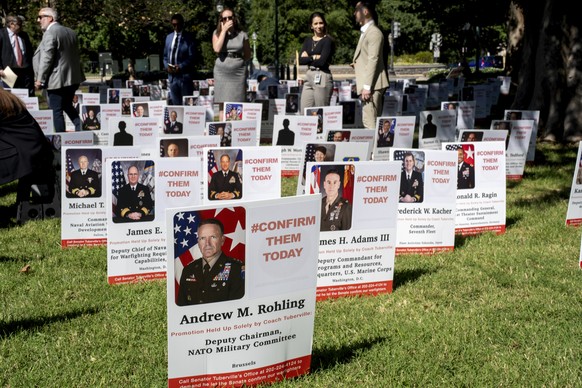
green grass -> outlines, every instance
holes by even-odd
[[[565,217],[577,151],[577,147],[539,144],[535,165],[527,166],[523,182],[508,182],[507,230],[504,235],[487,234],[469,237],[457,237],[455,251],[431,256],[408,255],[395,258],[394,293],[373,297],[359,297],[328,300],[317,304],[313,345],[312,370],[309,375],[274,384],[278,387],[383,386],[461,386],[480,387],[501,386],[582,387],[582,273],[578,265],[580,249],[580,229],[565,226]],[[0,187],[0,378],[1,387],[162,387],[167,385],[165,281],[109,287],[106,278],[106,248],[61,249],[59,220],[43,220],[15,226],[15,187],[13,183]],[[295,192],[295,179],[284,179],[283,191],[287,196]],[[27,275],[19,271],[26,265],[31,265]]]

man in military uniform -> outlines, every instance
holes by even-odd
[[[83,123],[83,130],[100,130],[100,123],[98,119],[95,115],[95,111],[93,109],[89,109],[87,113],[88,115],[85,119]]]
[[[217,219],[205,219],[200,222],[197,232],[198,238],[198,244],[202,257],[190,263],[183,269],[180,279],[177,304],[181,306],[240,299],[244,294],[244,266],[241,261],[229,257],[222,252],[222,247],[225,241],[223,224]]]
[[[81,155],[78,159],[79,169],[72,171],[70,175],[70,180],[68,186],[68,190],[65,195],[70,198],[100,197],[101,193],[101,180],[97,172],[88,168],[89,162],[87,156]]]
[[[230,170],[230,156],[227,154],[223,154],[220,158],[220,164],[221,170],[213,174],[209,186],[209,200],[221,200],[240,199],[242,196],[242,185],[239,174]]]
[[[402,202],[408,203],[423,202],[423,183],[422,174],[415,170],[416,161],[414,155],[408,151],[404,156],[403,165],[403,170],[401,174],[401,179],[399,201]]]
[[[322,198],[320,231],[326,231],[347,230],[351,228],[352,211],[352,207],[348,200],[339,195],[339,189],[341,185],[341,177],[340,172],[336,169],[330,169],[325,173],[323,185],[326,195]]]
[[[475,187],[475,175],[474,166],[466,162],[464,158],[464,151],[461,145],[461,147],[457,149],[458,155],[458,174],[457,189],[471,189]]]
[[[128,183],[119,189],[117,200],[117,217],[114,222],[148,221],[153,220],[152,212],[154,204],[149,188],[142,184],[138,183],[139,177],[139,172],[137,166],[133,165],[128,168]]]

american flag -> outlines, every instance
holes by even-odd
[[[218,169],[215,158],[214,153],[214,151],[210,150],[208,152],[208,182],[210,182],[213,174],[218,171]]]
[[[66,166],[66,172],[67,192],[70,192],[68,187],[71,177],[70,175],[74,170],[75,169],[72,161],[71,154],[69,153],[67,153]]]
[[[310,144],[306,144],[305,159],[304,158],[303,173],[303,177],[305,177],[306,165],[306,163],[311,161],[315,161],[315,150],[316,144],[308,143]]]
[[[155,178],[154,180],[155,172],[154,170],[155,164],[152,160],[146,160],[145,163],[142,175],[140,181],[140,183],[149,187],[152,198],[152,201],[155,197]]]
[[[315,164],[312,168],[311,172],[312,178],[311,176],[310,194],[315,194],[320,192],[321,167]]]
[[[177,298],[179,287],[179,282],[183,268],[195,260],[201,257],[200,250],[198,246],[197,231],[198,225],[203,219],[213,218],[217,219],[223,223],[224,229],[225,242],[222,248],[223,253],[230,257],[237,259],[245,264],[245,249],[246,239],[245,235],[246,225],[246,213],[244,207],[229,207],[199,211],[181,212],[175,214],[173,218],[174,266],[176,298]]]
[[[164,108],[164,128],[166,128],[170,123],[169,110],[166,106],[166,108]]]
[[[126,185],[126,181],[123,167],[120,161],[112,161],[112,174],[111,172],[112,180],[112,209],[113,215],[111,216],[116,216],[117,212],[117,208],[116,208],[119,189]]]

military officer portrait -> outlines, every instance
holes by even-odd
[[[219,160],[219,166],[220,170],[214,173],[211,178],[208,189],[208,196],[209,200],[223,200],[242,199],[242,183],[241,178],[238,172],[233,170],[233,166],[231,166],[231,156],[227,153],[221,153]],[[209,152],[213,152],[211,149]]]
[[[342,166],[333,166],[326,171],[322,171],[323,183],[320,187],[323,187],[322,198],[320,231],[327,231],[348,230],[351,228],[352,214],[352,203],[342,196],[344,186],[342,180],[344,173]]]
[[[72,156],[73,151],[69,151],[67,159],[68,169],[78,167],[70,172],[67,184],[66,197],[71,198],[82,198],[101,197],[101,151],[96,149],[96,153],[92,153],[88,150],[82,150],[85,152],[77,157]],[[78,161],[75,167],[73,160]],[[90,157],[91,159],[91,167],[90,164]]]
[[[473,164],[469,162],[468,158],[465,158],[465,155],[469,149],[470,145],[464,146],[468,149],[466,151],[460,144],[458,149],[457,147],[458,157],[458,170],[457,189],[471,189],[475,187],[475,169]]]
[[[140,171],[136,165],[131,165],[127,171],[127,183],[120,188],[117,193],[117,199],[115,217],[113,217],[113,222],[118,223],[129,222],[152,221],[154,218],[154,201],[149,186],[140,182]],[[143,174],[147,180],[149,175]]]
[[[209,303],[239,299],[243,297],[245,292],[245,267],[241,261],[227,256],[221,249],[225,241],[223,224],[218,219],[210,218],[200,221],[197,229],[198,247],[202,256],[185,266],[180,277],[177,305],[182,306]]]

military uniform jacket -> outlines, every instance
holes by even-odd
[[[474,166],[468,163],[464,162],[459,166],[458,173],[457,189],[469,189],[474,188],[475,184],[474,180],[475,180]]]
[[[322,198],[321,215],[321,225],[320,230],[323,231],[348,230],[351,228],[352,208],[348,200],[341,197],[338,197],[329,207],[329,209],[326,213],[326,205],[327,197]]]
[[[90,194],[89,193],[88,197],[99,197],[101,194],[101,181],[97,172],[93,170],[87,169],[85,175],[83,175],[80,169],[79,169],[72,172],[70,176],[69,189],[67,193],[67,197],[71,197],[76,198],[79,191],[83,189],[88,190]]]
[[[177,304],[181,306],[239,299],[244,296],[244,272],[243,265],[239,260],[231,258],[222,253],[216,262],[205,279],[203,272],[204,260],[200,258],[189,264],[183,269],[180,281],[180,286]]]
[[[234,199],[240,199],[242,196],[242,184],[239,175],[231,170],[230,169],[224,177],[223,171],[218,171],[212,175],[211,180],[209,187],[209,200],[216,200],[216,194],[223,192],[229,192],[234,194]]]
[[[153,205],[153,201],[148,187],[142,184],[138,183],[135,190],[133,192],[129,183],[128,183],[119,190],[117,204],[118,216],[124,218],[130,213],[135,212],[139,212],[144,216],[149,215],[152,211]]]
[[[415,170],[413,170],[411,174],[411,178],[408,180],[406,176],[406,172],[404,170],[401,175],[400,194],[400,199],[408,194],[409,195],[416,198],[416,202],[421,202],[423,199],[423,182],[421,173]]]

